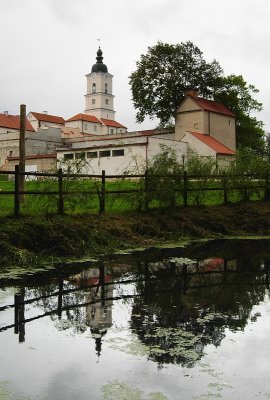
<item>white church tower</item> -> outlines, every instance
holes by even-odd
[[[107,67],[103,62],[103,58],[100,46],[97,52],[96,63],[92,67],[91,73],[86,75],[87,81],[87,93],[85,96],[85,114],[92,115],[98,118],[103,118],[111,120],[115,120],[115,114],[113,100],[114,102],[114,97],[112,93],[112,81],[113,75],[109,74]]]

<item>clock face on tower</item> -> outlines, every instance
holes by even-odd
[[[96,73],[92,73],[92,77],[94,77],[95,79]]]

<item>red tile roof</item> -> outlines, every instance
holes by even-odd
[[[126,127],[116,121],[108,119],[100,118],[100,119],[103,123],[104,125],[112,127],[126,128]]]
[[[90,122],[97,123],[101,124],[101,121],[97,118],[95,116],[81,113],[72,117],[65,122],[77,121],[80,120]]]
[[[0,127],[9,129],[20,130],[20,117],[18,116],[12,115],[0,114]],[[26,130],[28,131],[35,132],[34,128],[32,126],[28,120],[26,118]]]
[[[211,136],[196,132],[193,132],[189,131],[192,135],[198,139],[211,148],[219,154],[233,155],[236,153],[235,152],[231,150],[212,137]]]
[[[42,121],[51,123],[55,123],[64,125],[65,124],[65,120],[61,117],[47,114],[34,112],[31,112],[31,113],[38,121]]]
[[[196,102],[199,107],[205,110],[234,117],[235,117],[235,114],[223,104],[218,102],[204,99],[200,97],[188,96],[190,97]]]

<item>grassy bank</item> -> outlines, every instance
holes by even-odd
[[[45,261],[53,264],[69,259],[92,257],[98,257],[102,255],[129,248],[151,246],[159,243],[183,241],[189,239],[194,239],[239,236],[270,236],[270,203],[254,203],[225,206],[198,207],[180,208],[173,211],[164,210],[152,211],[148,213],[134,213],[98,216],[92,215],[70,216],[61,217],[57,216],[38,217],[24,216],[17,220],[12,217],[1,217],[0,222],[0,271],[6,269],[9,265],[27,269],[37,267]]]

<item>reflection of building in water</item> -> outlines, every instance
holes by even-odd
[[[107,330],[112,324],[113,284],[107,284],[112,281],[112,274],[105,274],[104,267],[100,267],[82,271],[80,274],[72,276],[71,280],[80,288],[88,288],[84,295],[85,303],[90,303],[86,305],[86,324],[90,327],[92,335],[95,338],[97,355],[100,355],[101,351],[101,339],[106,334]]]
[[[198,262],[200,272],[222,271],[226,270],[226,268],[230,270],[236,270],[236,260],[225,260],[221,258],[209,258],[211,259],[206,259]]]

